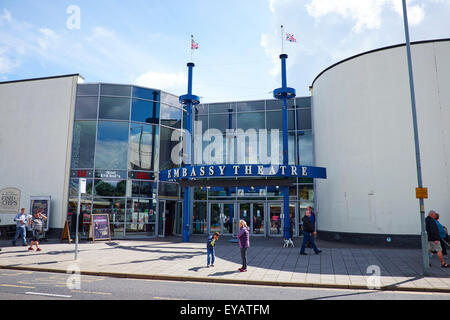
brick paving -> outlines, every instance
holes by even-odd
[[[242,273],[238,271],[241,261],[240,253],[237,244],[230,242],[228,238],[222,237],[217,244],[215,268],[206,268],[206,260],[205,237],[192,236],[190,243],[183,243],[179,237],[145,240],[117,240],[109,242],[80,242],[78,260],[74,261],[74,244],[61,243],[53,241],[43,242],[41,252],[29,251],[23,246],[11,247],[9,241],[0,241],[0,268],[24,269],[42,271],[67,272],[68,268],[79,268],[82,274],[93,274],[137,278],[258,284],[293,286],[308,286],[367,289],[369,284],[377,285],[372,276],[375,269],[380,271],[379,289],[450,292],[450,269],[442,269],[436,256],[431,259],[432,266],[430,276],[422,277],[421,251],[417,249],[378,248],[330,243],[317,241],[323,253],[316,255],[311,249],[307,249],[308,256],[299,255],[300,239],[294,239],[295,248],[282,248],[281,239],[251,237],[251,246],[248,251],[248,272]]]

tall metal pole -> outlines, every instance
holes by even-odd
[[[274,90],[274,97],[282,101],[282,106],[283,146],[283,164],[286,168],[289,164],[288,139],[288,119],[287,100],[295,97],[295,89],[287,87],[286,64],[287,54],[280,54],[281,64],[281,73],[282,87]],[[288,239],[292,237],[290,230],[289,205],[289,186],[282,186],[283,194],[283,238]]]
[[[81,178],[79,178],[78,198],[77,212],[76,227],[76,232],[75,251],[75,255],[74,259],[77,260],[78,256],[78,251],[79,233],[79,219],[80,211],[81,193]]]
[[[406,42],[406,46],[408,66],[410,89],[411,102],[414,134],[415,147],[416,161],[417,173],[418,187],[421,188],[423,187],[422,182],[421,161],[420,156],[420,149],[419,142],[417,121],[416,106],[414,84],[413,75],[411,54],[408,22],[407,13],[406,0],[402,0],[403,8],[404,25]],[[419,200],[420,209],[421,231],[422,254],[423,266],[423,274],[428,275],[430,270],[429,263],[428,248],[428,243],[427,234],[425,226],[425,218],[424,201],[422,197]]]
[[[185,152],[187,153],[187,160],[185,160],[185,165],[192,163],[191,159],[192,159],[192,117],[192,106],[199,104],[200,100],[198,96],[192,95],[192,85],[193,71],[194,63],[190,62],[187,64],[188,68],[188,93],[180,97],[179,101],[185,107],[187,119],[186,129],[188,133],[188,137],[186,137],[186,148]],[[183,217],[183,227],[182,242],[189,242],[189,236],[190,229],[189,225],[190,219],[190,190],[189,186],[184,188]]]

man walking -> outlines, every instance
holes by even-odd
[[[314,224],[311,220],[311,211],[307,209],[305,215],[302,219],[303,225],[303,240],[300,252],[301,255],[307,255],[305,252],[305,248],[307,243],[309,242],[315,253],[318,254],[322,251],[317,248],[313,239],[312,234],[316,234],[314,226]]]
[[[442,248],[440,243],[440,239],[439,230],[437,225],[435,221],[437,213],[433,210],[431,210],[428,215],[428,216],[425,220],[426,225],[426,229],[428,236],[428,251],[431,252],[435,251],[436,252],[441,263],[441,267],[448,268],[449,264],[445,263],[442,252]]]
[[[22,246],[27,246],[26,235],[27,216],[25,214],[25,208],[22,208],[20,213],[18,213],[14,219],[16,223],[16,233],[12,242],[12,245],[15,246],[16,244],[17,239],[20,237],[22,241]]]

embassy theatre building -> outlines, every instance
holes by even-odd
[[[285,72],[281,88],[274,90],[274,99],[203,104],[192,93],[190,84],[187,95],[179,97],[161,90],[123,84],[85,83],[78,74],[0,83],[0,191],[13,188],[20,191],[20,206],[29,210],[29,199],[34,196],[51,196],[50,234],[59,236],[66,222],[75,231],[80,177],[86,180],[86,192],[81,195],[79,224],[82,236],[87,238],[91,214],[104,213],[109,215],[112,238],[179,236],[189,242],[189,235],[204,235],[217,231],[230,238],[237,233],[237,220],[246,220],[253,236],[268,237],[301,236],[300,221],[307,206],[315,208],[319,238],[337,241],[408,246],[420,246],[420,216],[415,191],[417,185],[413,132],[405,44],[366,52],[344,60],[326,69],[313,80],[310,97],[295,97],[295,90],[287,87]],[[450,226],[450,89],[450,39],[412,43],[412,48],[423,178],[429,194],[425,202],[426,211],[433,209],[440,213],[442,225]],[[188,64],[191,85],[193,64]]]

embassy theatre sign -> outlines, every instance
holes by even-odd
[[[176,181],[182,179],[193,180],[191,179],[214,178],[246,178],[265,177],[292,178],[296,177],[301,178],[321,178],[326,179],[326,169],[321,167],[290,165],[269,165],[247,164],[240,165],[238,164],[228,164],[224,165],[210,165],[188,166],[161,171],[159,175],[159,180],[166,181]]]

